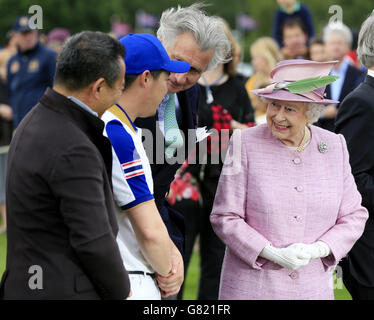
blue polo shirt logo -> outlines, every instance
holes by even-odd
[[[31,60],[28,67],[28,71],[31,72],[37,72],[39,69],[39,64],[40,66],[39,60],[35,59],[34,59],[32,60]]]
[[[11,73],[15,73],[19,71],[20,67],[20,63],[18,61],[14,61],[11,65],[10,70]]]

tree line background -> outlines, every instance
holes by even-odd
[[[141,9],[148,13],[153,14],[159,17],[165,9],[179,5],[186,6],[196,2],[195,0],[69,0],[0,0],[0,10],[1,14],[0,25],[0,42],[2,43],[6,32],[11,29],[13,22],[18,15],[27,14],[29,7],[36,4],[43,8],[43,32],[47,33],[55,27],[61,27],[69,29],[72,34],[84,30],[97,30],[109,33],[112,20],[120,20],[131,25],[135,25],[135,15],[137,10]],[[246,13],[257,21],[259,27],[255,30],[244,32],[240,43],[244,46],[245,60],[249,62],[248,48],[255,39],[262,36],[271,35],[273,20],[273,15],[278,6],[276,0],[206,0],[201,1],[211,5],[205,8],[208,13],[225,18],[233,29],[235,29],[235,21],[237,13]],[[340,5],[343,10],[343,22],[352,29],[359,29],[361,24],[374,9],[374,2],[366,0],[305,0],[301,2],[307,5],[311,9],[317,36],[322,30],[324,25],[327,24],[332,15],[328,12],[331,5]]]

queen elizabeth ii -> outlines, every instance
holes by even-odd
[[[328,74],[335,62],[320,63],[306,60],[289,60],[280,62],[270,74],[273,83],[266,88],[252,91],[267,102],[266,124],[235,132],[231,139],[229,152],[233,153],[235,147],[240,145],[240,170],[231,170],[232,161],[225,163],[220,179],[210,220],[216,233],[227,246],[222,269],[219,299],[333,299],[333,270],[337,264],[348,252],[363,232],[368,213],[361,205],[361,198],[352,175],[346,143],[344,137],[312,125],[317,120],[325,105],[336,102],[324,98],[325,86],[336,79]]]

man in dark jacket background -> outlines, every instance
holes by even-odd
[[[38,102],[44,93],[47,87],[52,87],[56,63],[56,53],[39,42],[38,31],[30,28],[29,23],[29,18],[26,16],[21,16],[14,21],[13,29],[15,40],[17,44],[18,50],[16,54],[9,59],[7,66],[7,79],[9,94],[9,103],[13,110],[13,124],[15,130],[23,118]]]
[[[74,36],[67,42],[58,58],[54,89],[48,89],[40,101],[19,125],[10,145],[7,172],[7,212],[8,232],[6,269],[0,287],[0,296],[6,299],[127,299],[130,290],[128,274],[124,267],[116,241],[117,225],[110,181],[112,158],[110,141],[102,135],[104,124],[99,118],[106,110],[118,101],[124,86],[124,48],[120,43],[100,32],[83,32]]]
[[[374,221],[373,217],[374,211],[374,128],[373,126],[374,118],[374,10],[363,24],[360,31],[358,43],[358,56],[363,65],[368,69],[368,73],[363,83],[362,83],[344,99],[340,106],[336,121],[335,133],[343,134],[346,139],[350,163],[357,187],[362,197],[362,205],[367,208],[369,215],[363,235],[355,244],[347,256],[340,264],[343,269],[343,279],[344,283],[354,300],[374,300]]]

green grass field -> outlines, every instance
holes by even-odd
[[[183,297],[184,300],[196,300],[198,292],[199,270],[200,258],[197,250],[195,250],[191,259],[191,262],[187,274],[185,284],[185,289]],[[6,235],[1,233],[0,238],[0,279],[5,269],[6,245]],[[351,297],[345,288],[335,290],[335,300],[351,300]]]
[[[6,235],[7,234],[3,233],[1,234],[0,235],[0,279],[5,269],[6,255]]]

